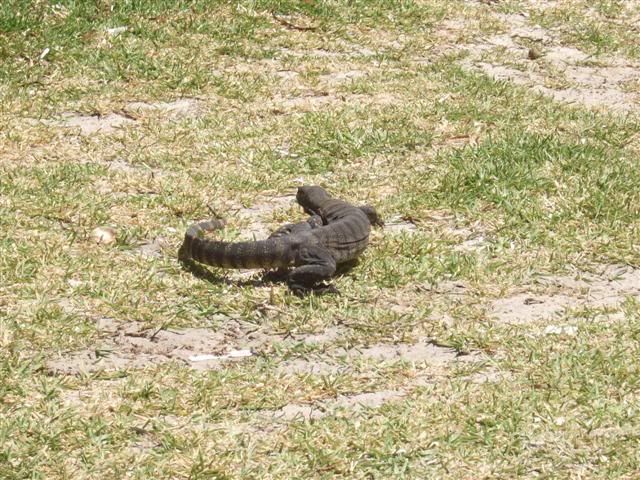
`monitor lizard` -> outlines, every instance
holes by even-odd
[[[221,229],[225,223],[216,219],[193,224],[187,230],[178,256],[182,260],[194,260],[207,265],[226,268],[263,268],[267,269],[293,267],[286,279],[292,293],[301,294],[317,289],[319,283],[329,279],[336,271],[338,265],[354,261],[367,248],[371,226],[384,224],[372,206],[355,206],[330,196],[321,186],[303,186],[298,188],[296,200],[310,216],[306,221],[282,226],[264,240],[254,241],[228,242],[206,239],[203,232]]]

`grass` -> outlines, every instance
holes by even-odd
[[[640,11],[637,4],[633,2],[604,0],[595,2],[572,1],[551,8],[533,12],[535,20],[547,27],[560,28],[566,41],[581,47],[590,53],[610,55],[621,54],[630,58],[637,58],[640,52],[637,47],[638,33],[636,29],[628,28],[628,22],[638,18]]]
[[[583,303],[586,291],[544,287],[540,277],[562,278],[615,263],[639,268],[640,189],[637,109],[621,115],[611,109],[562,104],[508,81],[496,81],[464,65],[471,55],[455,48],[456,38],[468,46],[505,31],[504,13],[529,12],[528,24],[540,24],[556,42],[592,53],[594,65],[605,65],[612,54],[635,65],[634,7],[626,2],[596,2],[594,15],[582,15],[586,2],[571,1],[542,12],[518,0],[495,6],[467,2],[461,8],[440,0],[389,2],[298,2],[276,1],[208,2],[28,2],[13,0],[0,5],[0,368],[0,478],[43,478],[633,478],[639,469],[637,344],[640,319],[637,297],[610,304]],[[255,285],[242,275],[214,270],[210,282],[181,269],[175,256],[186,225],[215,211],[230,220],[225,238],[247,235],[257,220],[269,230],[303,216],[298,208],[277,199],[302,183],[320,183],[341,199],[374,205],[389,221],[410,220],[416,231],[375,230],[368,250],[354,269],[334,279],[341,296],[296,298],[281,283]],[[50,360],[79,350],[113,358],[121,347],[101,325],[111,321],[122,328],[138,323],[151,331],[201,328],[230,335],[229,347],[240,347],[252,333],[230,331],[234,320],[270,335],[253,357],[201,372],[180,361],[70,375],[51,373]],[[574,302],[553,316],[510,325],[495,317],[493,301],[523,292],[535,299],[566,295]],[[371,347],[421,345],[426,339],[454,349],[464,361],[381,360],[361,353]],[[132,121],[112,130],[84,135],[64,125],[64,113],[95,115],[98,120],[125,113]],[[194,100],[192,111],[131,110],[130,102],[171,102],[183,97]],[[313,419],[273,419],[286,406],[312,406],[323,414]],[[359,407],[348,399],[386,390],[401,393],[400,399]],[[328,372],[293,372],[285,367],[294,360],[341,367]],[[117,241],[109,245],[93,243],[90,233],[100,225],[115,228]],[[544,335],[548,324],[577,326],[577,334]],[[339,333],[322,344],[308,340],[332,329]],[[158,247],[147,257],[139,247],[156,239]],[[537,63],[541,75],[555,76],[554,66]],[[277,18],[311,30],[289,28]],[[127,26],[117,35],[107,30]]]

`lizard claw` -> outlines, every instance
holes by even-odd
[[[312,291],[313,294],[318,295],[324,295],[328,294],[341,295],[341,293],[339,289],[332,284],[328,284],[330,285],[323,285],[319,287],[314,288]]]
[[[330,294],[341,295],[341,293],[338,288],[331,284],[325,285],[321,285],[313,287],[306,287],[299,285],[290,284],[289,287],[291,292],[298,297],[303,298],[308,295],[314,295],[318,296]]]

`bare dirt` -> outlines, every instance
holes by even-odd
[[[161,114],[164,118],[175,119],[188,117],[193,118],[200,116],[204,110],[203,104],[200,100],[192,98],[181,98],[171,102],[157,102],[153,103],[143,102],[131,102],[126,105],[124,109],[128,116],[137,117],[149,114]]]
[[[424,342],[420,342],[415,344],[399,344],[395,345],[383,344],[378,344],[359,350],[358,354],[366,358],[370,358],[384,362],[400,360],[415,363],[425,363],[433,365],[437,365],[448,364],[457,361],[470,361],[477,357],[476,353],[464,355],[451,348],[436,345],[432,343]]]
[[[270,417],[275,420],[282,421],[296,421],[318,419],[328,415],[335,414],[341,410],[348,410],[350,414],[366,408],[378,408],[387,403],[401,400],[402,398],[406,397],[407,392],[398,390],[380,390],[382,391],[367,392],[346,396],[339,396],[335,399],[307,405],[289,404],[276,411],[268,411],[263,413],[263,417]]]
[[[498,323],[521,324],[561,318],[565,313],[571,310],[589,308],[609,308],[617,306],[628,298],[640,298],[640,270],[621,265],[595,266],[591,272],[578,271],[573,275],[547,276],[537,277],[535,284],[519,288],[524,291],[494,301],[489,307],[489,316]]]
[[[559,33],[530,23],[526,16],[518,14],[497,14],[507,31],[498,35],[475,39],[470,43],[444,45],[450,41],[455,40],[464,34],[465,22],[448,20],[442,24],[438,34],[445,43],[439,47],[442,51],[451,50],[464,51],[467,55],[461,64],[468,69],[482,72],[498,80],[502,80],[529,87],[533,93],[539,93],[565,103],[577,103],[590,107],[623,113],[638,109],[638,96],[624,90],[625,83],[637,80],[640,64],[616,57],[596,58],[576,48],[563,45]]]
[[[315,111],[328,107],[338,107],[342,105],[392,105],[398,101],[397,97],[391,94],[385,93],[372,95],[356,94],[333,94],[326,90],[305,90],[293,95],[276,95],[269,105],[271,111],[275,113],[286,114]],[[331,88],[336,88],[333,83]]]
[[[295,205],[295,194],[291,193],[290,195],[258,197],[252,205],[248,207],[244,207],[238,206],[236,210],[231,209],[230,213],[243,225],[242,229],[241,238],[250,240],[266,238],[270,233],[268,222],[270,218],[276,210],[283,210],[288,209]]]
[[[60,127],[63,127],[79,131],[79,134],[85,136],[100,133],[111,133],[124,126],[129,125],[134,123],[134,121],[122,115],[115,113],[111,113],[104,115],[86,115],[71,113],[64,113],[58,119],[50,120],[45,120],[44,123]]]
[[[142,368],[175,360],[198,370],[222,368],[228,362],[242,361],[257,355],[269,355],[274,345],[327,345],[322,354],[304,358],[296,358],[282,362],[279,371],[288,374],[328,374],[349,370],[348,362],[340,362],[339,358],[361,358],[384,362],[395,362],[400,361],[438,365],[475,359],[475,355],[460,355],[452,349],[427,343],[382,345],[346,349],[330,346],[341,334],[341,328],[331,327],[320,333],[300,334],[286,337],[234,319],[228,319],[220,329],[198,328],[177,329],[159,327],[147,329],[140,323],[119,324],[110,318],[100,318],[96,325],[102,337],[96,344],[79,351],[62,353],[46,363],[50,373],[73,375],[98,371]]]
[[[525,324],[537,320],[551,319],[561,316],[564,311],[574,305],[575,298],[564,295],[533,295],[529,293],[522,293],[509,297],[496,300],[491,307],[490,316],[499,323],[516,324],[520,323]]]
[[[101,337],[96,344],[80,351],[63,353],[48,362],[47,367],[52,373],[75,374],[106,370],[133,369],[164,363],[170,361],[177,361],[197,369],[218,369],[226,362],[238,361],[251,356],[267,342],[272,343],[282,339],[279,336],[265,333],[251,324],[247,324],[238,320],[228,319],[223,328],[216,330],[204,328],[175,329],[158,327],[148,328],[138,323],[121,324],[111,319],[102,318],[98,320],[96,326]]]
[[[120,112],[112,112],[104,114],[87,115],[71,112],[66,112],[53,119],[43,119],[42,122],[49,125],[71,129],[84,136],[97,134],[112,133],[123,127],[135,125],[138,120],[146,115],[153,114],[161,114],[166,119],[177,119],[187,117],[197,117],[204,111],[200,101],[188,98],[182,98],[171,102],[148,103],[144,102],[131,102],[126,104]]]
[[[385,225],[384,227],[385,231],[395,233],[412,233],[418,231],[416,224],[409,220],[405,220],[399,216],[396,216],[385,220]]]

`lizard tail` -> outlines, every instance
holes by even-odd
[[[208,239],[204,238],[204,232],[218,230],[224,227],[224,222],[220,220],[210,220],[193,224],[187,229],[184,240],[178,255],[181,260],[191,259],[212,266],[227,268],[269,268],[286,267],[293,263],[294,255],[287,240],[283,237],[257,241],[227,242]]]

